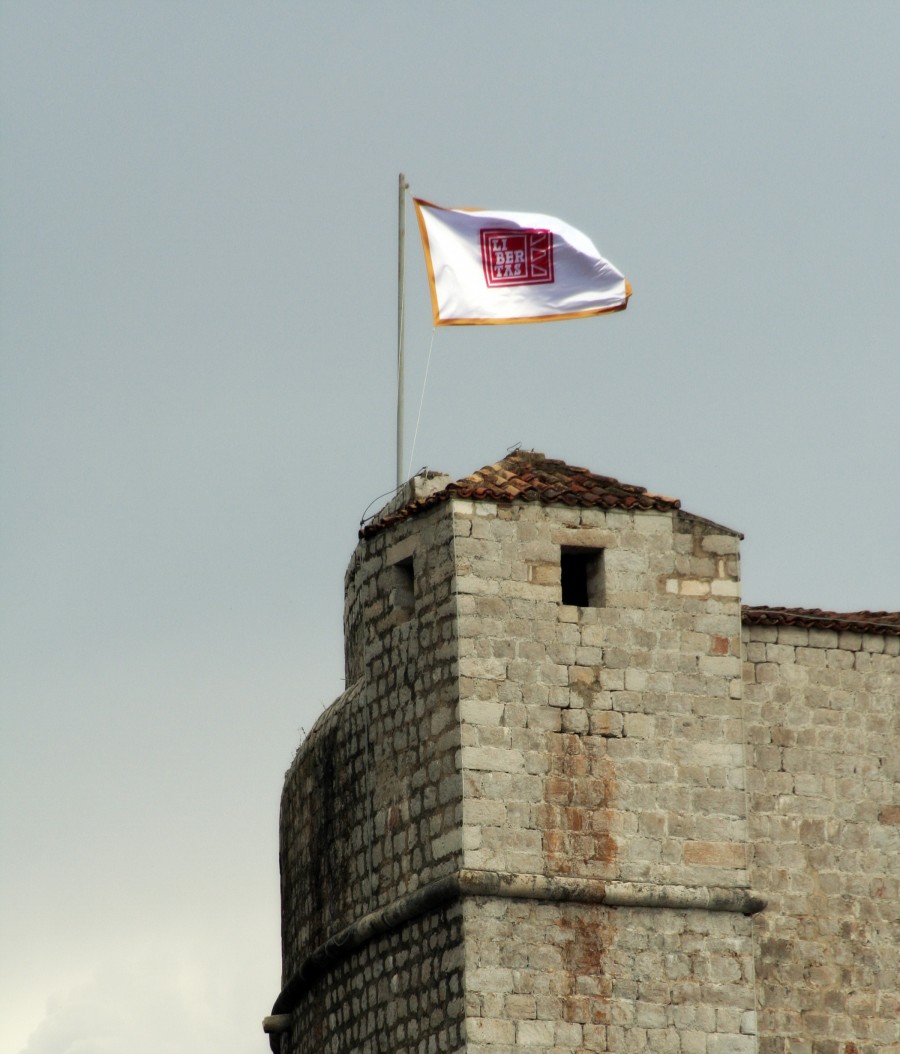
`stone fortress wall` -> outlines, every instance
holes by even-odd
[[[682,511],[678,502],[519,451],[456,485],[445,478],[419,481],[365,530],[346,581],[347,690],[322,717],[300,749],[286,779],[281,818],[283,989],[267,1022],[277,1054],[361,1051],[494,1054],[653,1051],[692,1054],[846,1054],[899,1049],[897,996],[898,813],[896,773],[900,622],[818,622],[792,613],[740,611],[739,534]]]
[[[414,894],[456,874],[461,864],[462,779],[456,764],[461,741],[458,723],[456,614],[451,518],[439,515],[406,523],[358,548],[347,571],[345,592],[346,692],[323,714],[300,749],[286,778],[281,814],[281,848],[283,977],[295,986],[281,995],[284,1004],[298,993],[290,1040],[282,1040],[281,1053],[417,1049],[420,1038],[441,1036],[441,1050],[464,1049],[462,906],[445,897],[428,910]],[[394,911],[394,925],[379,923],[381,913]],[[307,960],[317,948],[327,968]],[[406,571],[414,556],[414,580]]]
[[[767,909],[755,917],[756,967],[761,1002],[760,1029],[762,1051],[844,1053],[900,1051],[900,742],[897,735],[900,712],[900,634],[856,618],[851,625],[814,616],[801,625],[761,625],[750,616],[744,626],[744,705],[748,747],[752,884],[769,900]]]

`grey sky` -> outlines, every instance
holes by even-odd
[[[547,212],[582,228],[635,287],[627,313],[560,325],[463,328],[437,332],[414,463],[465,475],[518,443],[681,498],[685,508],[744,531],[744,598],[752,603],[897,609],[898,489],[898,34],[897,3],[590,3],[320,4],[176,2],[0,2],[2,79],[2,663],[0,933],[0,1049],[31,1054],[102,1054],[114,1050],[232,1054],[266,1050],[258,1022],[279,990],[277,812],[281,780],[302,732],[342,688],[341,581],[362,510],[393,483],[397,171],[406,171],[414,193],[439,203]],[[412,435],[432,327],[423,266],[410,209],[408,251],[408,437]]]

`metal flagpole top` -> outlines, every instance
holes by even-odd
[[[396,434],[396,482],[398,489],[404,481],[403,464],[404,373],[404,327],[405,243],[405,194],[409,185],[402,171],[399,175],[398,244],[398,335],[397,358],[397,411]]]

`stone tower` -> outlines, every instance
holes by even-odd
[[[683,511],[678,501],[528,452],[518,451],[466,478],[418,477],[363,530],[345,578],[346,687],[302,744],[286,777],[281,816],[283,988],[265,1025],[275,1054],[453,1054],[566,1054],[608,1051],[751,1054],[760,1049],[753,917],[765,902],[751,891],[747,724],[743,713],[739,533]],[[887,616],[867,627],[900,642],[900,617]],[[761,708],[779,703],[766,682],[753,697]],[[756,708],[753,738],[764,741],[767,711]],[[763,1045],[764,1049],[806,1054],[822,1046]],[[755,634],[764,650],[779,631],[768,627]]]

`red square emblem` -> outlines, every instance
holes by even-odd
[[[548,284],[554,282],[553,251],[553,237],[551,231],[540,229],[520,229],[489,228],[480,231],[483,268],[486,282],[489,287],[540,284]]]

